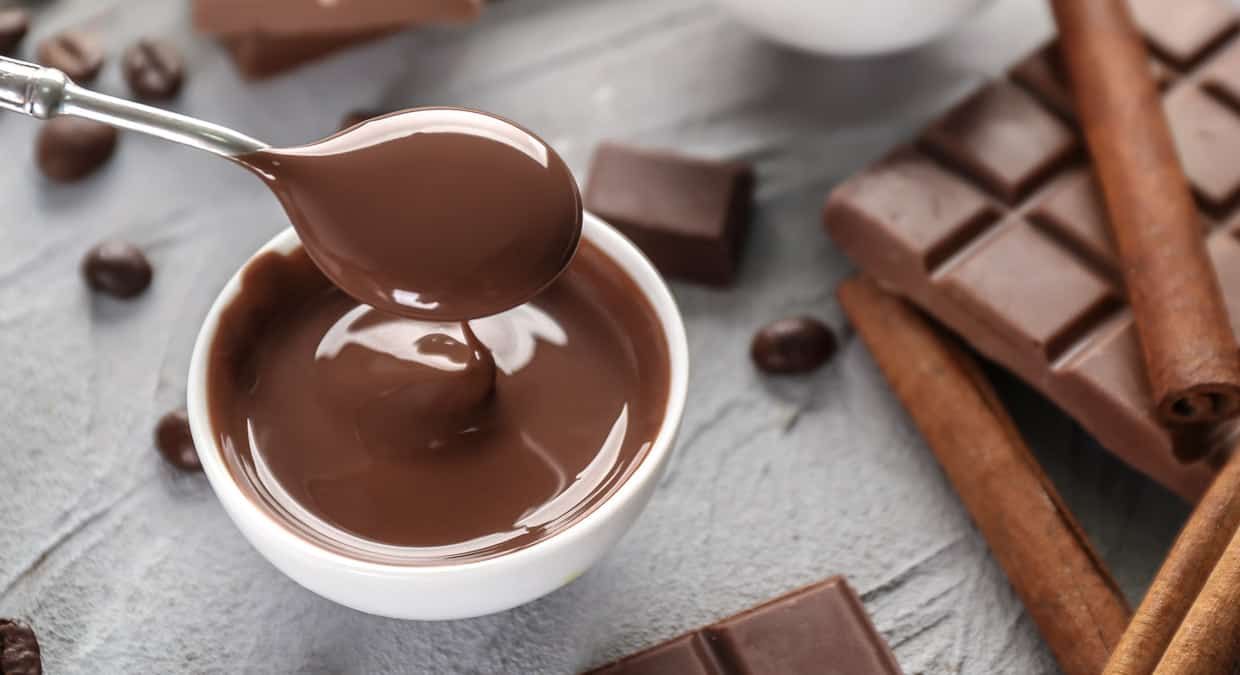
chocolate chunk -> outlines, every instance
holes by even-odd
[[[150,100],[165,100],[173,98],[180,91],[184,78],[184,61],[178,48],[164,40],[144,38],[127,48],[122,56],[122,70],[129,87],[138,98]]]
[[[0,10],[0,54],[11,55],[16,49],[25,37],[29,29],[30,21],[30,16],[28,11],[22,8],[5,8]]]
[[[187,410],[183,408],[166,413],[159,421],[155,430],[156,447],[167,462],[178,469],[188,472],[202,471],[202,466],[193,441]]]
[[[258,33],[225,37],[225,43],[238,70],[248,79],[259,79],[272,76],[347,48],[392,33],[391,29],[290,36],[280,36]]]
[[[760,675],[790,675],[836,673],[843,675],[897,675],[901,672],[890,650],[874,628],[856,594],[842,577],[835,577],[793,592],[729,618],[591,671],[586,675],[725,675],[730,673]]]
[[[339,129],[344,130],[375,117],[386,114],[380,111],[360,109],[348,112],[342,117]]]
[[[1155,416],[1137,336],[1129,313],[1103,200],[1086,158],[1069,150],[1079,144],[1071,126],[1051,124],[1043,105],[1063,107],[1045,92],[1033,100],[1014,95],[1008,83],[992,84],[932,125],[921,148],[901,148],[836,188],[823,215],[832,238],[867,274],[911,300],[966,339],[978,351],[1010,369],[1061,406],[1112,452],[1187,499],[1198,499],[1214,475],[1209,463],[1186,467],[1177,460],[1223,450],[1240,425],[1225,423],[1206,433],[1168,432]],[[1240,41],[1232,13],[1219,20],[1211,3],[1192,0],[1168,13],[1203,11],[1214,20],[1169,16],[1162,25],[1148,18],[1142,24],[1150,41],[1190,66],[1164,94],[1164,105],[1184,168],[1199,204],[1207,213],[1202,231],[1236,329],[1240,333],[1240,106]],[[1034,92],[1039,88],[1020,67],[1012,73]],[[1148,13],[1158,0],[1142,4]]]
[[[109,160],[114,153],[118,138],[117,129],[109,125],[81,118],[65,116],[53,118],[42,125],[36,141],[36,163],[45,176],[58,182],[70,182],[82,179],[94,172]]]
[[[714,285],[728,285],[735,279],[742,247],[747,235],[754,180],[751,167],[745,163],[702,160],[605,143],[595,152],[585,195],[585,206],[620,230],[642,249],[660,271],[667,276]]]
[[[787,374],[810,372],[825,363],[836,351],[837,341],[830,328],[820,321],[810,317],[796,317],[778,320],[765,326],[756,333],[751,345],[751,357],[757,367],[769,373]]]
[[[32,628],[24,622],[14,619],[0,619],[0,675],[41,675],[43,671],[40,650],[36,636]]]
[[[37,61],[43,65],[61,70],[70,78],[80,84],[91,82],[98,74],[103,64],[104,58],[103,49],[92,34],[82,31],[70,30],[51,37],[40,43],[37,50]]]
[[[219,36],[229,49],[239,70],[248,78],[268,77],[359,43],[379,38],[411,26],[438,23],[456,23],[476,19],[481,9],[481,0],[409,0],[401,2],[386,0],[351,0],[347,2],[314,3],[303,0],[195,0],[193,4],[193,23],[199,31]]]
[[[90,250],[85,257],[82,264],[82,272],[88,283],[95,290],[107,293],[119,298],[130,298],[139,294],[149,286],[152,278],[152,268],[146,257],[140,249],[128,243],[117,241],[108,241],[99,244]]]

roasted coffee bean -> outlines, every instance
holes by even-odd
[[[185,70],[184,61],[179,50],[168,41],[144,38],[127,48],[122,56],[122,68],[124,76],[132,92],[139,98],[149,100],[164,100],[173,98],[179,93],[184,79]]]
[[[155,430],[155,444],[165,460],[180,470],[190,472],[203,470],[195,448],[189,423],[187,410],[183,408],[165,414],[158,423]]]
[[[84,178],[99,168],[113,155],[118,139],[118,132],[114,127],[98,122],[75,117],[66,117],[53,118],[42,125],[37,138],[36,149],[36,162],[42,172],[50,179],[61,182],[70,182]]]
[[[104,51],[94,36],[83,31],[66,31],[45,40],[39,45],[36,57],[40,64],[60,70],[77,83],[88,83],[98,75],[104,60]]]
[[[385,114],[385,113],[374,110],[354,110],[345,114],[342,118],[339,129],[343,130],[361,123],[369,119]]]
[[[0,675],[41,675],[43,671],[39,646],[35,633],[29,625],[19,620],[0,618]]]
[[[758,368],[769,373],[805,373],[819,367],[833,355],[837,347],[836,338],[828,326],[816,319],[808,317],[796,317],[778,320],[765,326],[755,335],[751,347],[751,357]]]
[[[5,8],[0,10],[0,53],[8,55],[12,54],[27,34],[30,23],[30,16],[27,10],[20,8]]]
[[[119,298],[130,298],[139,294],[149,286],[152,278],[152,268],[146,257],[140,249],[128,243],[117,241],[107,241],[97,245],[88,252],[82,263],[82,272],[89,285],[95,290],[107,293]]]

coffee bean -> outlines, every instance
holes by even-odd
[[[38,47],[36,57],[40,64],[60,70],[77,83],[88,83],[98,75],[104,60],[104,51],[94,36],[82,31],[66,31],[43,41]]]
[[[343,117],[340,126],[341,131],[378,116],[386,114],[382,112],[374,110],[359,110],[348,111]]]
[[[39,646],[35,633],[29,625],[19,620],[0,618],[0,675],[41,675],[43,671]]]
[[[195,448],[189,423],[187,410],[183,408],[165,414],[158,423],[155,432],[156,445],[165,460],[178,469],[189,472],[203,470]]]
[[[124,76],[131,90],[138,98],[150,100],[164,100],[173,98],[180,91],[184,77],[184,61],[179,50],[168,41],[145,38],[140,40],[125,50],[122,56],[122,68]]]
[[[82,272],[88,284],[96,290],[107,293],[119,298],[130,298],[139,294],[149,286],[152,278],[152,268],[143,252],[131,244],[118,241],[109,241],[98,244],[88,252],[82,262]]]
[[[817,319],[806,317],[796,317],[778,320],[765,326],[755,335],[751,347],[751,357],[758,368],[769,373],[804,373],[816,369],[833,355],[837,347],[836,339],[830,328]]]
[[[30,23],[30,16],[27,10],[20,8],[6,8],[0,10],[0,53],[8,55],[12,54],[27,34]]]
[[[70,182],[84,178],[102,166],[113,155],[118,139],[118,131],[113,127],[102,123],[80,118],[64,116],[52,119],[42,125],[37,138],[36,149],[36,162],[46,177],[59,182]]]

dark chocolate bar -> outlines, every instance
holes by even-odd
[[[1207,444],[1217,461],[1237,431],[1235,423],[1170,435],[1156,418],[1100,192],[1071,115],[1069,93],[1053,60],[1053,45],[1041,49],[1012,69],[1013,80],[988,84],[929,125],[915,144],[900,148],[837,188],[827,200],[825,226],[838,245],[880,283],[912,300],[962,336],[978,351],[1007,367],[1055,401],[1111,451],[1190,501],[1199,498],[1216,471],[1210,464],[1184,465],[1175,459],[1175,444]],[[1240,333],[1240,69],[1240,45],[1235,14],[1216,0],[1164,3],[1160,0],[1135,0],[1132,5],[1166,82],[1164,106],[1188,177],[1202,212],[1203,234],[1220,279],[1236,332]]]
[[[728,285],[735,279],[743,245],[747,235],[753,187],[753,174],[750,165],[741,162],[713,161],[633,148],[613,143],[603,143],[595,153],[584,198],[585,207],[622,231],[646,254],[660,271],[667,276],[712,285]]]
[[[785,595],[729,618],[686,634],[591,671],[587,675],[788,675],[830,673],[853,675],[899,675],[901,671],[890,650],[874,628],[856,594],[842,577],[834,577]]]

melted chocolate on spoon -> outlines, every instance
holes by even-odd
[[[313,260],[335,284],[355,298],[392,314],[433,321],[456,321],[495,314],[526,302],[561,274],[577,246],[581,233],[582,207],[577,185],[563,160],[535,135],[505,120],[473,110],[423,107],[370,120],[317,143],[292,148],[266,149],[237,158],[262,177],[280,199]]]

